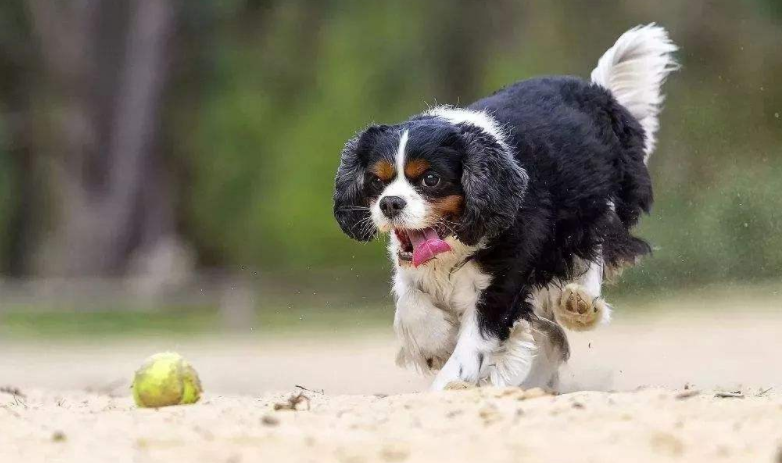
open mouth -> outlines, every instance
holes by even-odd
[[[439,254],[451,251],[451,246],[443,240],[438,232],[435,228],[431,227],[419,230],[415,230],[395,229],[394,231],[400,243],[400,246],[398,254],[400,261],[412,262],[413,266],[417,267],[433,259]]]

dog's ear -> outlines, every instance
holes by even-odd
[[[369,199],[364,183],[366,171],[361,159],[373,148],[378,136],[388,127],[384,126],[371,126],[348,141],[342,150],[340,164],[337,172],[333,197],[334,204],[333,209],[334,215],[344,233],[354,239],[361,241],[368,241],[374,238],[377,231],[371,219]]]
[[[464,147],[463,170],[461,181],[464,192],[464,208],[457,232],[458,239],[468,245],[475,245],[483,238],[490,239],[499,235],[514,223],[522,203],[528,182],[528,175],[514,158],[508,147],[494,136],[471,124],[459,124],[459,128],[462,142]]]

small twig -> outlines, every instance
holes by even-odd
[[[293,394],[288,398],[286,402],[276,403],[274,404],[273,409],[276,411],[286,410],[293,411],[297,411],[299,404],[306,403],[306,410],[310,410],[311,404],[310,398],[306,396],[303,392],[297,394]]]
[[[762,390],[756,395],[759,397],[761,397],[765,395],[769,392],[775,388],[772,387],[770,387],[764,390]]]
[[[24,408],[28,408],[26,402],[24,401],[22,396],[16,395],[12,395],[12,396],[14,400],[14,404],[18,406],[20,405],[24,407]]]
[[[0,387],[0,393],[4,393],[9,394],[13,396],[18,396],[22,398],[26,398],[26,396],[19,388],[7,386],[3,386],[5,387]]]
[[[9,394],[13,397],[14,405],[18,406],[20,405],[27,408],[27,405],[23,399],[26,399],[26,395],[22,393],[20,389],[14,387],[7,386],[3,387],[0,387],[0,393],[4,393]]]
[[[715,393],[715,397],[718,398],[745,398],[744,394],[739,391],[733,392],[721,391]]]
[[[675,399],[679,400],[683,400],[691,398],[700,394],[700,391],[693,389],[688,389],[682,392],[681,392],[675,396]]]
[[[316,390],[312,390],[300,385],[296,385],[293,387],[300,389],[304,391],[315,393],[323,395],[325,394],[325,390],[323,389],[319,390],[321,391]]]

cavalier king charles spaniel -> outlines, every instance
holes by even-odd
[[[395,329],[402,346],[396,361],[429,372],[437,372],[431,389],[440,390],[452,382],[558,388],[559,366],[569,358],[569,345],[563,328],[585,331],[610,320],[611,308],[601,296],[602,281],[650,252],[650,245],[630,233],[643,213],[649,213],[653,200],[651,179],[646,165],[654,146],[663,96],[660,88],[669,74],[678,67],[672,55],[677,49],[664,29],[652,24],[627,31],[600,59],[589,80],[565,76],[542,77],[518,82],[466,107],[437,106],[396,125],[372,125],[347,142],[341,155],[334,192],[334,215],[342,230],[350,237],[365,242],[382,233],[389,235],[389,255],[394,265],[393,291],[396,299]]]

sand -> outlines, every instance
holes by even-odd
[[[0,341],[0,385],[13,385],[20,394],[0,392],[0,462],[254,462],[538,462],[782,462],[782,365],[778,360],[782,347],[782,313],[737,314],[714,317],[659,315],[620,320],[609,328],[573,337],[574,356],[564,376],[569,392],[553,396],[516,389],[473,389],[421,394],[429,380],[393,366],[394,344],[387,330],[351,338],[315,337],[260,340],[252,337],[204,338],[187,341],[147,340],[52,343]],[[142,411],[132,404],[127,389],[132,370],[151,352],[173,348],[185,354],[200,371],[207,392],[199,405]],[[293,410],[274,410],[297,391],[309,398]]]
[[[547,462],[602,461],[654,462],[675,461],[700,462],[778,462],[782,456],[782,396],[761,390],[741,397],[719,398],[711,391],[676,391],[652,389],[621,393],[581,392],[549,397],[514,389],[483,389],[389,396],[332,396],[304,392],[310,399],[296,411],[274,411],[275,403],[285,403],[288,395],[266,394],[256,397],[207,395],[200,405],[153,410],[136,410],[129,399],[82,393],[31,392],[24,398],[0,397],[0,462],[143,462],[147,461],[228,462],[468,462],[543,461]]]

